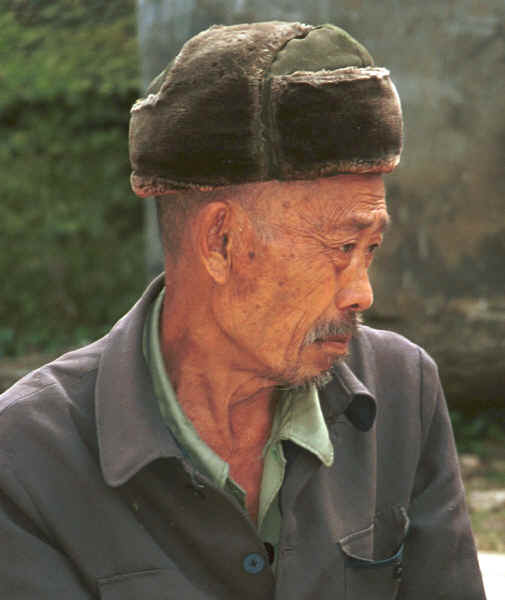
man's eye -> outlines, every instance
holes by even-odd
[[[369,246],[369,251],[372,255],[380,246],[379,244],[371,244],[373,245]]]
[[[356,245],[355,243],[350,243],[340,246],[340,250],[345,254],[348,254],[353,251]]]

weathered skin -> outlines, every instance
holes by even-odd
[[[355,313],[369,309],[374,299],[367,273],[375,250],[381,244],[383,231],[388,221],[382,177],[378,175],[341,175],[316,181],[274,182],[247,185],[244,191],[254,197],[255,221],[241,203],[215,202],[205,205],[187,226],[183,238],[181,252],[176,262],[166,256],[166,293],[162,319],[162,345],[166,366],[183,408],[204,441],[230,465],[231,476],[247,491],[247,505],[252,518],[256,520],[262,469],[261,453],[271,430],[275,386],[299,384],[324,372],[346,352],[350,335],[348,330],[325,341],[305,342],[316,326],[333,321],[347,323]]]

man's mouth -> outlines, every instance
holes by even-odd
[[[350,340],[353,334],[356,332],[359,321],[359,316],[353,312],[345,315],[340,319],[329,321],[316,325],[307,335],[304,341],[304,346],[315,343],[319,344],[330,343],[347,344]]]
[[[345,344],[349,343],[349,342],[352,337],[351,333],[347,335],[331,336],[327,336],[326,338],[318,339],[315,340],[315,343],[334,343]]]

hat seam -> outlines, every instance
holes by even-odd
[[[278,132],[273,114],[274,113],[271,101],[271,82],[272,78],[271,73],[273,65],[284,48],[294,39],[304,39],[310,32],[314,30],[313,26],[297,23],[298,26],[302,29],[284,41],[278,47],[273,55],[269,65],[264,71],[262,79],[259,86],[259,91],[260,109],[259,118],[261,125],[261,133],[263,144],[263,156],[265,168],[263,168],[263,176],[267,178],[275,178],[279,167],[279,155],[278,157],[279,137]]]

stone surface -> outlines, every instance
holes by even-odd
[[[389,202],[394,225],[373,270],[376,302],[367,320],[371,325],[399,331],[425,347],[437,360],[450,406],[477,412],[489,408],[499,409],[505,423],[505,213],[505,120],[502,113],[505,94],[505,6],[502,0],[447,0],[405,1],[388,0],[378,3],[371,0],[313,0],[309,3],[301,0],[139,0],[139,15],[143,65],[146,81],[165,66],[186,38],[211,24],[273,19],[330,22],[342,26],[368,47],[379,65],[389,67],[402,99],[406,124],[405,150],[400,168],[388,178]]]

